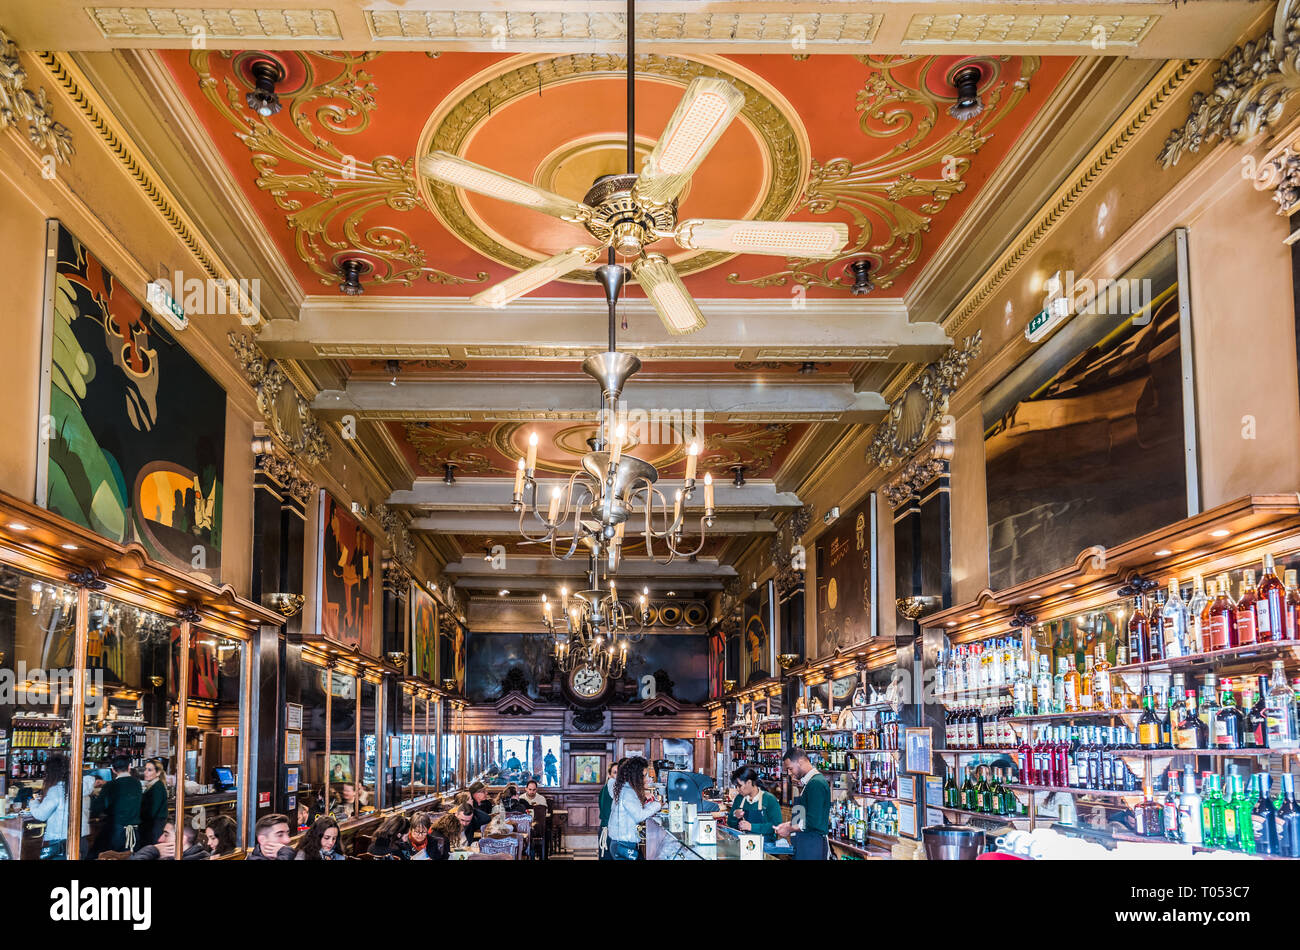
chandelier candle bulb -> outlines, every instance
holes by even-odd
[[[700,449],[698,443],[692,442],[689,447],[686,462],[685,480],[688,487],[692,487],[695,480],[697,460]]]
[[[626,425],[621,423],[616,428],[610,445],[609,464],[611,475],[611,482],[613,473],[616,471],[620,460],[623,446],[626,436]]]
[[[552,490],[547,521],[553,524],[557,521],[559,511],[561,490],[557,485]]]
[[[713,480],[710,472],[706,474],[704,478],[705,490],[705,513],[706,519],[712,519],[715,513],[714,494]]]
[[[522,501],[525,473],[525,460],[520,457],[516,471],[513,492],[513,499],[515,504],[519,505]]]
[[[681,489],[678,489],[675,494],[674,510],[673,529],[675,532],[681,521],[681,516],[683,493]]]
[[[526,468],[528,477],[532,477],[535,470],[537,453],[538,437],[537,433],[534,432],[529,435]]]

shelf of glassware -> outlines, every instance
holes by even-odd
[[[1027,825],[1032,821],[1029,815],[1002,815],[968,810],[941,805],[927,805],[928,808],[943,812],[947,815],[976,819],[996,824]]]

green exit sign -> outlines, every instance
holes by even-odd
[[[1037,314],[1028,322],[1025,332],[1026,339],[1031,342],[1038,342],[1050,334],[1052,330],[1065,320],[1068,312],[1064,313],[1059,312],[1054,313],[1046,309]]]

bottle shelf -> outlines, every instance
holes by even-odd
[[[1300,859],[1279,855],[1273,855],[1243,852],[1235,849],[1211,847],[1203,845],[1188,845],[1182,842],[1174,841],[1162,836],[1144,836],[1128,831],[1117,831],[1109,833],[1116,840],[1136,843],[1155,844],[1165,844],[1182,847],[1189,847],[1196,853],[1213,853],[1237,856],[1253,859],[1289,861]]]
[[[1115,749],[1114,754],[1123,757],[1131,756],[1148,758],[1161,757],[1193,756],[1238,757],[1280,755],[1294,753],[1300,750],[1246,749],[1237,749],[1233,750],[1213,748],[1207,749],[1146,748],[1136,749]]]
[[[1112,667],[1109,673],[1118,674],[1140,672],[1175,672],[1235,662],[1249,662],[1257,658],[1271,658],[1300,649],[1300,640],[1283,640],[1259,643],[1238,647],[1200,653],[1178,658],[1155,660]]]
[[[1037,791],[1067,793],[1088,797],[1113,799],[1134,798],[1141,798],[1141,791],[1121,791],[1063,786],[1009,783],[1005,787],[1015,790],[1037,792]]]
[[[1125,715],[1141,715],[1142,711],[1139,707],[1127,709],[1110,709],[1038,714],[1007,717],[1007,721],[1014,723],[1028,723],[1044,721],[1067,721],[1081,718],[1114,717]]]
[[[938,806],[930,805],[926,807],[934,808],[949,814],[974,818],[994,822],[1026,822],[1030,820],[1028,815],[999,815],[961,809],[942,805]]]
[[[965,690],[936,692],[935,697],[935,702],[946,705],[958,705],[967,700],[974,700],[1004,698],[1012,693],[1013,686],[1008,684],[971,688]]]
[[[980,748],[949,748],[934,750],[937,754],[1001,754],[1013,756],[1018,752],[1018,747],[984,747]]]

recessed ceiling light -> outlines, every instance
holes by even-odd
[[[1033,600],[1041,599],[1041,595],[1037,594],[1030,594],[1028,599]]]
[[[1066,582],[1061,585],[1062,589],[1073,589],[1076,585],[1070,582]]]
[[[967,615],[967,619],[976,619],[981,615],[977,612],[972,613]]]
[[[1161,549],[1154,552],[1154,556],[1159,557],[1170,556],[1173,552],[1169,549]]]
[[[154,577],[145,577],[143,580],[148,583],[154,583],[158,582],[158,578]]]
[[[500,589],[499,592],[499,596],[506,596],[511,592],[507,589]]]
[[[19,531],[25,531],[29,530],[29,526],[16,521],[14,522],[10,522],[7,526],[10,530]]]
[[[174,593],[183,595],[188,593],[188,589],[177,589]]]
[[[72,551],[78,550],[78,546],[74,544],[69,543],[65,543],[60,545],[63,550]]]
[[[953,627],[957,625],[955,621],[948,621],[946,624],[947,627]]]
[[[1217,529],[1210,532],[1210,536],[1218,538],[1229,536],[1230,532],[1228,529]]]

